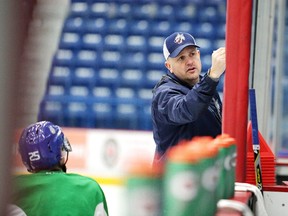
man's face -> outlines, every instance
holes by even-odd
[[[179,79],[189,84],[190,85],[195,85],[199,80],[199,76],[201,72],[202,67],[200,57],[200,52],[196,47],[192,46],[189,46],[185,48],[179,53],[179,55],[174,58],[168,58],[168,59],[165,63],[165,65],[170,72],[175,74]]]

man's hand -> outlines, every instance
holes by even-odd
[[[224,72],[226,68],[226,52],[225,47],[222,47],[218,49],[214,51],[213,50],[212,57],[212,65],[210,70],[209,75],[211,78],[216,78],[214,79],[220,78],[220,77]]]

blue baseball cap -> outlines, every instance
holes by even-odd
[[[190,46],[194,46],[198,48],[200,48],[196,43],[196,42],[193,36],[188,33],[182,32],[175,32],[169,36],[164,40],[163,51],[164,56],[166,60],[170,57],[175,58],[185,47]]]

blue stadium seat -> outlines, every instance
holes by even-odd
[[[132,15],[134,19],[142,19],[149,20],[155,16],[158,11],[157,10],[157,6],[153,1],[149,1],[151,2],[143,3],[143,2],[138,4],[134,4],[133,7]]]
[[[39,109],[38,118],[39,121],[43,120],[47,120],[59,125],[60,126],[64,126],[66,125],[64,119],[64,112],[66,104],[64,103],[66,102],[68,97],[67,98],[66,90],[64,86],[56,85],[47,85],[47,87],[45,91],[45,94],[40,103]]]
[[[67,66],[56,66],[52,65],[50,70],[48,79],[47,84],[47,88],[48,90],[48,86],[56,85],[65,86],[63,87],[70,86],[71,82],[71,68]]]
[[[84,24],[86,21],[83,17],[79,17],[75,16],[77,17],[67,17],[65,21],[64,20],[63,32],[75,32],[79,33],[83,32]]]
[[[226,23],[218,23],[216,29],[216,35],[218,39],[225,39],[226,35]]]
[[[151,52],[146,55],[148,55],[147,58],[147,67],[157,69],[163,69],[165,68],[164,63],[165,65],[165,59],[163,55],[163,54],[162,50],[161,52]]]
[[[165,4],[164,5],[166,4],[179,5],[179,0],[159,0],[160,5],[161,4]]]
[[[138,113],[137,113],[139,117],[138,120],[139,124],[138,125],[138,130],[143,130],[152,131],[153,128],[152,127],[151,109],[151,103],[149,102],[143,102],[139,108]]]
[[[86,86],[92,88],[95,84],[97,77],[96,73],[95,68],[91,67],[83,67],[79,66],[78,68],[77,66],[71,70],[71,83],[73,86],[76,85],[81,85]]]
[[[139,122],[137,112],[139,109],[139,107],[136,100],[134,98],[130,100],[128,99],[118,99],[115,109],[115,119],[114,126],[117,130],[118,129],[124,128],[137,130],[139,127]]]
[[[128,0],[125,1],[125,0],[122,2],[117,2],[114,8],[115,11],[114,18],[121,18],[119,19],[124,18],[126,20],[132,17],[133,3],[132,5],[133,1],[134,0],[131,0],[131,2],[130,4]],[[114,1],[113,1],[114,3],[116,2]]]
[[[132,100],[136,98],[136,92],[133,88],[125,87],[119,87],[115,89],[115,95],[117,99],[120,99],[124,101],[125,99]]]
[[[140,35],[147,35],[149,33],[150,29],[149,22],[147,20],[143,19],[139,20],[131,20],[129,26],[127,34]]]
[[[69,127],[90,127],[90,117],[89,112],[90,114],[89,105],[86,101],[81,102],[72,100],[68,102],[64,113],[64,121],[66,126]]]
[[[187,32],[193,35],[197,32],[196,29],[197,28],[195,24],[191,22],[187,21],[180,21],[182,22],[178,22],[178,24],[173,26],[173,31],[183,32]]]
[[[94,50],[89,50],[82,49],[75,52],[75,60],[74,65],[86,67],[96,67],[96,66],[99,62],[100,61],[100,57],[98,52]]]
[[[90,88],[88,86],[84,85],[74,85],[70,87],[69,91],[69,95],[70,97],[78,100],[85,103],[86,99],[87,99],[90,93]]]
[[[202,22],[194,26],[195,30],[194,31],[197,36],[195,37],[199,38],[197,37],[205,38],[211,40],[215,39],[215,31],[216,31],[214,27],[214,25],[209,22]]]
[[[137,90],[137,98],[142,101],[149,102],[153,101],[152,100],[152,88],[146,88],[148,87],[144,88],[146,87],[142,88],[141,88]]]
[[[220,0],[206,0],[205,4],[201,7],[208,7],[206,8],[212,7],[216,8],[217,12],[217,18],[214,20],[217,22],[225,22],[226,18],[226,1]]]
[[[218,15],[217,6],[209,5],[207,6],[201,6],[199,9],[198,17],[200,22],[206,22],[217,23],[218,21]]]
[[[93,123],[93,125],[91,126],[98,128],[114,128],[115,122],[115,98],[108,97],[103,100],[102,98],[95,98],[95,99],[92,104],[91,113],[90,117]]]
[[[175,5],[171,4],[160,3],[158,0],[157,9],[157,13],[155,15],[154,20],[162,20],[173,21],[175,15],[174,11],[175,9]]]
[[[81,47],[81,38],[80,34],[73,32],[63,32],[60,38],[59,47],[61,49],[72,49],[70,50],[76,49],[80,49]]]
[[[89,9],[89,4],[88,6],[87,1],[72,1],[70,4],[70,8],[69,12],[68,17],[83,17],[87,16]]]
[[[196,39],[197,44],[201,47],[199,49],[202,56],[207,55],[211,55],[213,51],[214,48],[212,42],[214,42],[210,40],[205,38],[200,38],[200,37]]]
[[[81,49],[94,50],[98,51],[102,51],[103,47],[104,44],[102,35],[98,33],[84,33],[82,36],[82,40],[81,47],[82,45]]]
[[[120,65],[121,67],[122,54],[121,52],[113,50],[104,50],[98,55],[101,55],[99,63],[99,68],[114,68],[119,69]]]
[[[40,121],[48,120],[60,126],[65,126],[64,119],[64,113],[63,115],[64,105],[62,101],[60,101],[50,100],[44,97],[41,102],[39,108],[39,112],[37,118]]]
[[[75,61],[75,55],[73,51],[69,49],[58,49],[54,55],[52,64],[56,66],[73,66]]]
[[[117,68],[112,68],[106,67],[108,68],[102,67],[104,68],[100,68],[97,74],[96,83],[95,85],[106,86],[110,86],[112,89],[114,86],[118,86],[118,82],[121,78],[119,71]]]
[[[164,36],[154,36],[156,35],[152,36],[152,34],[148,39],[148,47],[149,51],[147,52],[163,52],[163,46],[165,38]]]
[[[105,49],[110,50],[116,50],[121,52],[122,51],[123,51],[125,43],[125,38],[120,34],[107,34],[104,38],[104,43]]]
[[[64,85],[52,85],[52,84],[47,87],[45,94],[46,99],[58,101],[66,101],[69,94],[69,92],[70,86]]]
[[[208,55],[203,55],[201,56],[202,68],[202,72],[207,72],[208,70],[211,66],[211,54],[206,54]]]
[[[225,42],[226,43],[225,39],[217,39],[215,40],[214,40],[212,49],[213,48],[215,50],[219,48],[220,47],[225,47],[226,46]]]
[[[115,96],[114,88],[113,90],[110,86],[102,85],[95,85],[92,90],[93,97],[100,99],[98,98],[100,98],[104,100],[107,99],[109,100],[111,98]]]
[[[182,12],[175,13],[175,15],[177,22],[185,22],[187,21],[194,22],[192,21],[197,22],[198,17],[198,13],[197,12],[199,8],[198,2],[195,2],[195,0],[193,1],[189,1],[189,3],[187,4],[179,4],[177,10]]]
[[[112,9],[111,11],[111,6],[109,2],[102,1],[98,1],[96,2],[91,2],[91,4],[89,6],[89,16],[90,18],[97,17],[106,18],[108,19],[111,15]]]
[[[146,59],[145,53],[141,52],[142,51],[136,52],[138,51],[134,52],[132,51],[130,52],[126,52],[125,55],[122,55],[121,60],[123,65],[127,68],[144,68],[145,64],[145,57]]]
[[[83,28],[84,32],[89,33],[98,33],[105,36],[107,28],[106,26],[108,22],[108,21],[103,18],[99,18],[95,17],[97,18],[90,18],[85,21],[84,26]]]
[[[108,35],[109,34],[121,34],[122,36],[126,36],[126,33],[129,27],[129,21],[128,21],[124,18],[120,18],[122,19],[109,19],[108,23],[106,25]]]
[[[226,23],[226,12],[227,8],[226,5],[226,1],[220,0],[218,0],[218,22],[225,23]]]
[[[171,32],[172,34],[171,29],[173,29],[174,23],[166,20],[162,21],[155,20],[150,22],[149,32],[146,32],[151,36],[158,36],[167,37]]]
[[[125,44],[127,51],[134,51],[145,52],[147,48],[147,40],[146,42],[147,38],[141,35],[128,35],[126,39],[126,44]]]
[[[147,70],[145,74],[146,75],[145,80],[145,87],[147,88],[151,88],[151,89],[159,82],[163,75],[167,73],[167,69],[165,70],[166,69],[161,70],[152,69],[148,70]]]
[[[135,88],[139,87],[144,84],[143,83],[144,76],[143,75],[143,69],[139,68],[140,69],[125,68],[127,69],[123,69],[123,71],[121,73],[121,80],[119,82],[120,85],[123,86],[131,87]]]

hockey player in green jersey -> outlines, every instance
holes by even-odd
[[[99,184],[94,180],[90,178],[76,174],[66,173],[66,163],[68,159],[68,153],[72,150],[69,141],[64,135],[60,127],[47,121],[42,121],[31,125],[24,129],[19,140],[19,151],[23,162],[27,169],[31,174],[16,176],[13,183],[12,200],[13,212],[22,212],[22,215],[32,216],[36,215],[55,216],[63,215],[76,216],[108,216],[108,210],[105,196]]]

